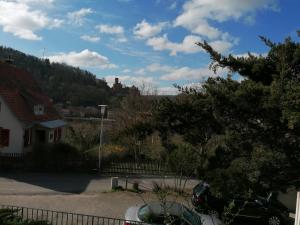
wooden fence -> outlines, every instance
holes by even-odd
[[[3,170],[7,170],[22,169],[24,168],[26,163],[24,154],[16,153],[0,153],[0,169]]]

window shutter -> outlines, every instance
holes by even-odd
[[[58,136],[57,127],[56,129],[55,127],[54,134],[54,140],[56,143]]]
[[[27,129],[25,130],[24,141],[24,146],[26,147],[30,145],[31,143],[31,135],[32,137],[31,133],[31,129]]]
[[[62,132],[62,128],[58,128],[58,141],[61,140]]]
[[[0,127],[0,148],[3,147],[2,140],[3,140],[2,137],[2,127]]]
[[[6,129],[1,129],[1,133],[0,135],[1,139],[0,144],[2,147],[7,147],[9,146],[10,130]]]

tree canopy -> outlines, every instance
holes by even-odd
[[[183,142],[190,144],[198,155],[192,163],[200,178],[204,179],[211,183],[216,193],[225,194],[247,193],[250,189],[259,193],[268,190],[282,190],[294,185],[299,186],[300,162],[300,43],[288,38],[281,43],[274,43],[265,38],[261,37],[262,41],[269,47],[269,52],[265,55],[256,56],[250,53],[243,57],[237,57],[232,55],[224,56],[217,52],[206,42],[196,44],[208,52],[212,61],[210,68],[215,71],[219,68],[225,68],[232,74],[239,74],[243,79],[239,81],[233,79],[230,75],[226,77],[209,78],[202,86],[200,90],[190,89],[182,89],[182,93],[174,100],[164,99],[157,104],[154,113],[154,120],[162,138],[165,147],[171,152],[179,150],[169,137],[175,134],[182,136]]]
[[[128,95],[131,90],[138,91],[136,87],[125,87],[119,83],[119,89],[110,88],[104,79],[97,79],[95,75],[85,70],[60,63],[52,63],[47,59],[41,59],[21,52],[13,49],[0,46],[0,60],[5,60],[10,59],[16,67],[26,70],[35,77],[43,91],[54,100],[54,102],[64,103],[68,102],[75,106],[95,106],[99,104],[105,104],[112,103],[117,106],[123,97]]]

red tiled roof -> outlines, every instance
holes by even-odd
[[[13,113],[20,121],[29,123],[36,122],[54,120],[61,119],[50,100],[45,94],[43,94],[33,77],[30,74],[11,65],[0,63],[0,95]],[[39,104],[44,106],[44,115],[35,115],[33,109],[34,105],[39,105]]]

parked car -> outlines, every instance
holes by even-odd
[[[167,202],[164,206],[160,203],[156,202],[148,203],[149,204],[140,205],[128,208],[125,214],[125,221],[124,225],[134,225],[139,223],[143,223],[143,225],[148,224],[165,225],[163,224],[174,225],[221,225],[221,221],[217,218],[213,216],[208,215],[200,214],[188,208],[182,204],[174,202]]]
[[[231,217],[234,216],[234,221],[252,221],[254,224],[258,223],[272,225],[292,224],[292,220],[289,216],[289,210],[279,202],[271,198],[274,196],[270,193],[267,198],[257,196],[252,199],[228,199],[214,197],[211,193],[209,184],[202,182],[194,187],[193,192],[192,199],[192,203],[195,207],[197,211],[206,212],[209,214],[212,214],[218,217],[223,213],[224,207],[228,207],[231,202],[234,202],[234,206],[231,211]]]

